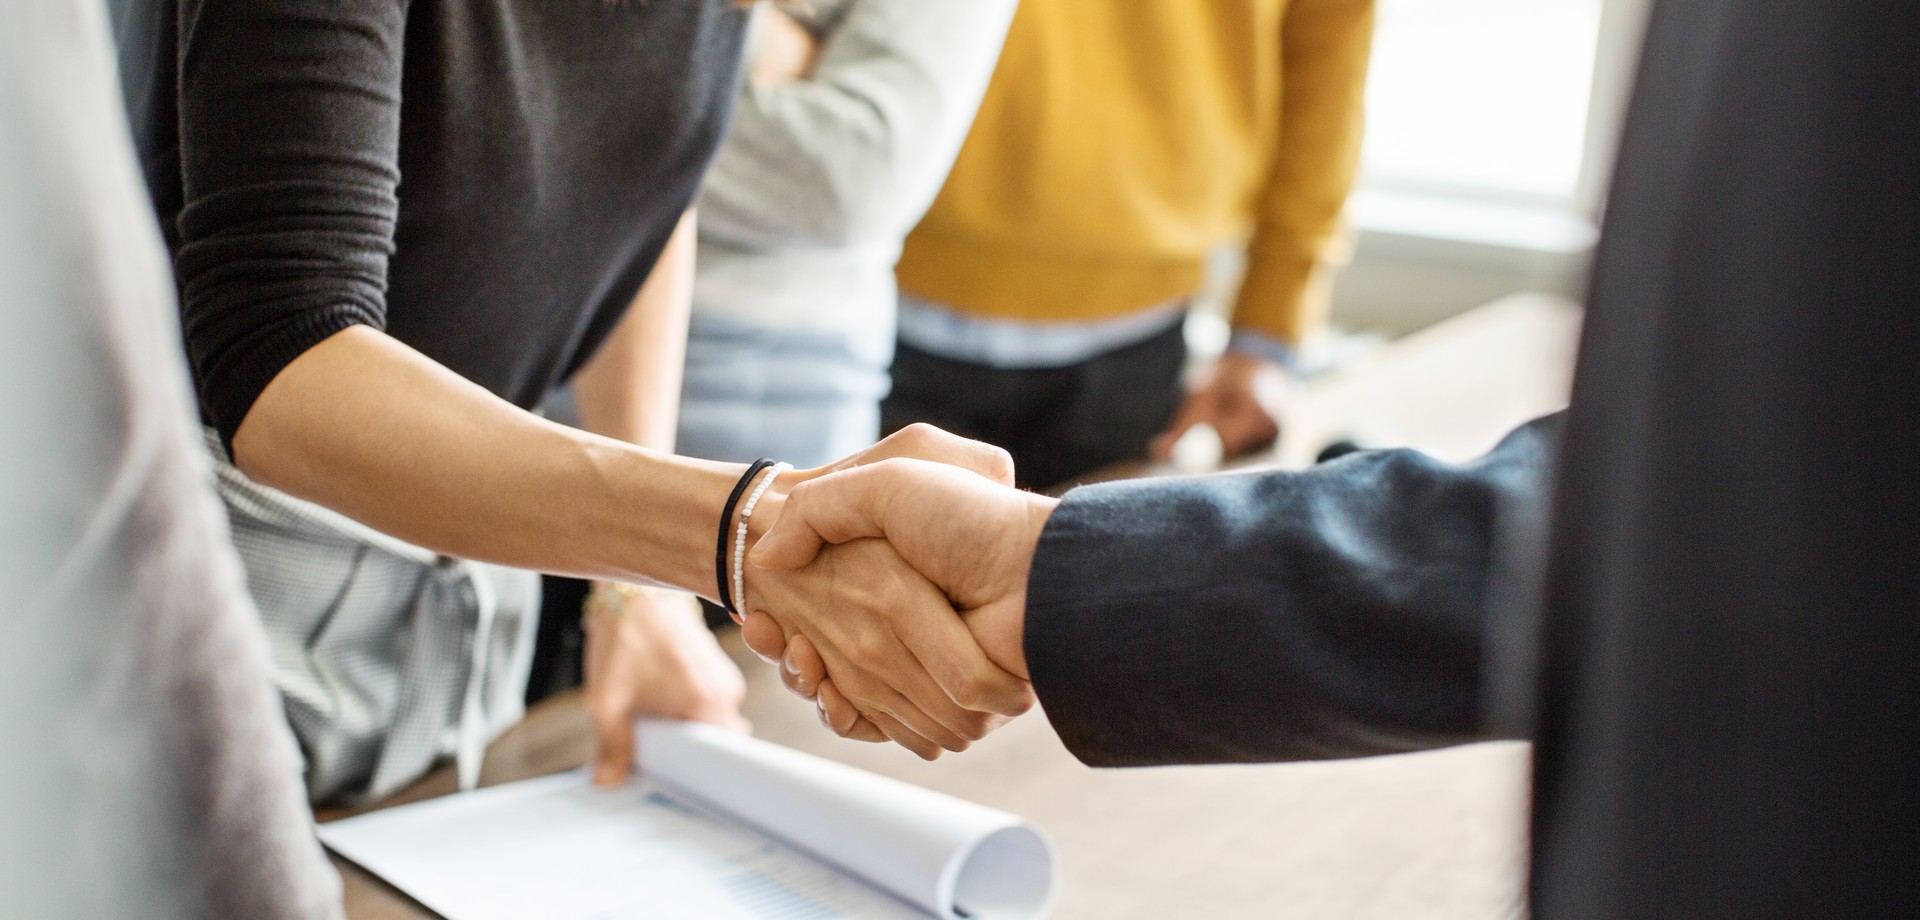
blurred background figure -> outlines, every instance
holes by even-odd
[[[701,192],[697,271],[677,446],[686,455],[743,462],[770,455],[804,466],[821,465],[866,446],[879,436],[879,400],[886,393],[896,295],[893,274],[903,238],[926,209],[944,180],[985,91],[1015,6],[1014,0],[813,0],[807,4],[760,5],[752,35],[747,73],[732,127]]]
[[[315,842],[301,787],[298,754],[274,693],[267,649],[217,500],[196,423],[164,253],[135,163],[114,79],[104,13],[97,0],[11,0],[0,7],[0,309],[8,330],[0,339],[0,432],[0,662],[0,916],[26,918],[317,920],[340,915],[340,884]]]
[[[898,271],[902,295],[893,391],[883,407],[883,430],[923,420],[1010,449],[1024,485],[1043,487],[1152,450],[1163,455],[1191,424],[1212,425],[1230,456],[1270,443],[1278,434],[1277,407],[1296,345],[1325,316],[1329,270],[1341,253],[1341,211],[1357,169],[1373,0],[1025,0],[1014,20],[1000,67],[947,184],[905,247]],[[1233,337],[1226,355],[1183,394],[1183,316],[1204,282],[1209,253],[1248,230],[1245,277],[1232,313]]]

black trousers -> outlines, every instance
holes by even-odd
[[[926,422],[961,435],[996,444],[1012,453],[1020,486],[1042,490],[1112,464],[1142,457],[1150,440],[1167,426],[1182,397],[1181,372],[1187,355],[1180,322],[1150,339],[1064,368],[1004,369],[946,359],[900,343],[893,366],[893,390],[882,404],[882,430],[889,433],[916,422]]]

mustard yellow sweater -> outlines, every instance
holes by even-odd
[[[903,291],[979,315],[1034,321],[1086,321],[1118,316],[1198,291],[1209,249],[1250,231],[1248,273],[1234,314],[1235,324],[1294,343],[1318,320],[1324,299],[1313,291],[1340,238],[1340,212],[1357,167],[1362,121],[1362,93],[1372,30],[1373,0],[1022,0],[984,103],[944,190],[907,242],[898,271]]]

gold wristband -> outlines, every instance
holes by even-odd
[[[650,593],[645,587],[628,583],[599,581],[594,583],[582,607],[583,623],[597,617],[616,623],[624,613],[628,600]]]

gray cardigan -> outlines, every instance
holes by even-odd
[[[744,88],[731,131],[702,190],[695,312],[770,327],[827,331],[891,324],[896,293],[892,271],[904,237],[931,203],[957,154],[989,81],[1015,6],[1014,0],[815,0],[807,24],[821,36],[821,53],[811,78],[764,89]]]

